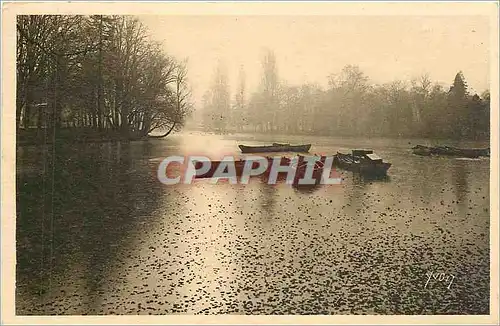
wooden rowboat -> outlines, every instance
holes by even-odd
[[[197,174],[194,178],[212,178],[219,167],[222,163],[231,165],[234,164],[235,170],[235,176],[240,177],[243,172],[245,164],[248,161],[240,159],[241,160],[229,161],[209,161],[210,169],[206,172],[201,174]],[[206,162],[200,161],[196,161],[194,165],[197,170],[200,170]],[[254,161],[252,164],[252,169],[256,169],[259,165],[259,161]],[[229,171],[225,171],[226,173]]]
[[[243,153],[253,153],[274,152],[301,152],[305,153],[309,152],[311,145],[312,144],[296,145],[273,143],[273,145],[261,146],[252,146],[240,145],[238,146]]]
[[[208,171],[204,173],[197,174],[194,178],[213,178],[216,171],[222,163],[230,165],[234,164],[236,177],[241,177],[246,163],[249,160],[239,159],[241,160],[217,161],[209,161],[210,167]],[[299,155],[298,159],[295,163],[289,157],[281,157],[279,165],[284,166],[290,166],[296,169],[294,182],[304,177],[306,172],[308,163],[305,159],[305,157]],[[320,180],[323,171],[324,161],[326,157],[322,157],[319,161],[315,162],[312,177],[315,180]],[[269,177],[271,168],[273,164],[273,157],[265,157],[268,163],[267,168],[263,173],[263,177]],[[208,163],[203,161],[197,161],[193,164],[198,171],[204,166],[202,165]],[[261,163],[257,160],[252,162],[251,169],[257,169]],[[279,172],[278,175],[278,179],[285,177],[287,173]],[[227,172],[227,170],[223,172]]]
[[[305,160],[305,156],[299,155],[298,158],[299,158],[296,169],[296,173],[295,178],[296,180],[304,178],[307,168],[310,163]],[[326,156],[322,156],[320,160],[315,162],[313,168],[312,179],[318,181],[321,179],[324,168],[324,164],[326,159]]]

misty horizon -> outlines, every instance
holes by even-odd
[[[446,88],[452,85],[455,74],[462,71],[468,83],[470,92],[480,94],[489,89],[489,17],[473,16],[448,17],[444,16],[297,16],[157,16],[139,16],[154,40],[160,42],[165,52],[178,58],[188,58],[189,78],[196,109],[201,111],[203,94],[211,87],[214,73],[218,65],[222,65],[227,72],[228,87],[233,101],[241,69],[245,72],[247,93],[256,91],[261,79],[262,69],[261,60],[267,51],[273,51],[276,57],[278,81],[288,86],[312,84],[327,90],[329,76],[339,74],[344,67],[350,65],[358,66],[369,79],[369,84],[380,85],[399,80],[408,83],[426,74],[434,83]]]

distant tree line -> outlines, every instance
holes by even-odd
[[[240,80],[232,106],[228,103],[229,93],[227,83],[215,83],[213,89],[207,92],[204,108],[204,125],[207,130],[232,131],[249,131],[275,133],[302,133],[318,135],[407,137],[488,139],[490,122],[490,95],[488,90],[480,95],[470,94],[462,72],[458,72],[449,88],[433,83],[426,74],[410,82],[396,81],[380,85],[371,84],[368,78],[357,66],[351,65],[345,66],[340,73],[329,76],[329,85],[327,89],[311,84],[306,84],[299,86],[290,86],[279,80],[275,55],[269,50],[262,60],[262,78],[259,89],[250,95],[248,101],[245,101],[244,74],[240,73]],[[213,96],[215,90],[225,93],[222,102],[219,97]],[[219,77],[215,80],[224,80]]]
[[[186,116],[191,109],[190,94],[187,82],[187,62],[180,62],[163,52],[160,45],[150,40],[146,29],[136,18],[129,16],[27,15],[17,17],[17,86],[16,127],[19,136],[28,135],[33,140],[40,139],[48,133],[52,136],[131,139],[144,137],[156,130],[168,132],[182,127]]]

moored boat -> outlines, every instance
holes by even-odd
[[[313,164],[312,177],[314,179],[319,179],[322,174],[326,157],[322,157],[313,163],[306,160],[306,156],[298,155],[296,159],[289,158],[284,156],[280,158],[278,165],[285,167],[288,166],[296,170],[295,177],[296,179],[300,178],[304,178],[308,167]],[[210,166],[207,172],[200,172],[194,177],[199,178],[208,178],[217,177],[215,172],[219,169],[221,164],[225,165],[223,172],[226,174],[232,170],[232,165],[234,165],[235,176],[239,178],[242,174],[246,163],[250,160],[244,159],[237,160],[217,161],[195,161],[194,166],[196,170],[200,171],[205,163],[210,165]],[[264,157],[267,162],[267,167],[263,174],[269,176],[272,167],[276,158],[270,157]],[[251,169],[255,170],[262,164],[261,160],[254,160],[251,165]],[[287,172],[281,171],[277,173],[279,178],[286,176]],[[227,166],[231,166],[231,170],[228,170]]]
[[[351,154],[344,154],[338,152],[334,157],[334,165],[338,167],[343,169],[368,175],[385,175],[392,164],[384,161],[378,155],[374,154],[372,150],[353,150]]]
[[[428,147],[420,145],[417,145],[413,147],[412,150],[414,154],[424,156],[428,156],[432,155],[432,151],[430,147]]]
[[[481,157],[481,156],[485,157],[489,157],[490,155],[490,149],[488,148],[474,148],[470,149],[459,149],[463,155],[464,155],[467,157]]]
[[[305,153],[309,152],[311,145],[312,144],[296,145],[273,143],[272,145],[262,146],[252,146],[240,145],[238,146],[243,153],[253,153],[274,152],[301,152]]]
[[[448,146],[438,146],[432,147],[417,145],[412,148],[413,153],[417,155],[421,155],[426,156],[435,155],[450,156],[470,158],[477,158],[483,156],[490,157],[490,148],[459,148]]]
[[[237,177],[242,175],[246,160],[239,159],[241,160],[217,161],[206,161],[208,162],[200,161],[196,161],[194,165],[196,170],[200,170],[204,164],[209,163],[210,167],[208,171],[200,174],[196,174],[195,178],[213,178],[215,173],[219,167],[223,163],[229,165],[234,165],[235,169],[235,176]],[[259,163],[256,161],[252,163],[252,168],[257,168]],[[227,168],[223,171],[228,174]]]
[[[195,178],[211,178],[218,177],[214,174],[222,163],[226,166],[223,172],[226,174],[230,172],[227,167],[234,165],[234,172],[236,177],[241,177],[243,173],[245,167],[245,163],[249,161],[248,159],[241,159],[237,160],[217,161],[197,161],[193,164],[196,170],[201,170],[204,164],[209,163],[210,167],[208,171],[203,173],[197,173]],[[267,160],[267,169],[263,172],[268,174],[272,165],[273,157],[266,157],[265,160]],[[262,162],[258,159],[252,161],[251,169],[257,169]],[[280,164],[281,165],[285,166],[290,164],[290,159],[282,156]]]
[[[309,164],[312,164],[307,161],[306,162],[305,156],[299,155],[297,164],[296,169],[295,181],[297,181],[304,178]],[[316,181],[316,182],[320,181],[323,173],[326,156],[322,156],[321,159],[315,162],[314,163],[312,174],[312,179]]]

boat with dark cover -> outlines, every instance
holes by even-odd
[[[338,153],[334,156],[333,165],[346,170],[368,175],[385,175],[392,164],[384,161],[378,155],[374,154],[372,150],[352,150],[351,154]]]
[[[415,155],[428,156],[434,155],[447,156],[463,157],[468,158],[489,157],[490,155],[490,148],[459,148],[448,146],[437,146],[433,147],[417,145],[412,148],[412,150]]]

